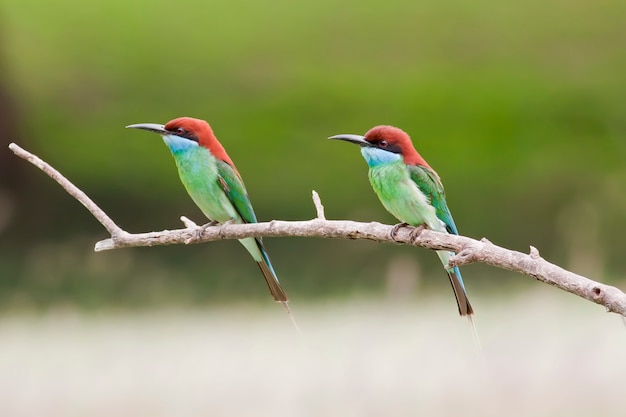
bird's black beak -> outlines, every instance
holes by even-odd
[[[165,135],[169,133],[165,130],[164,126],[159,124],[145,123],[141,123],[143,124],[134,124],[126,126],[126,128],[140,129],[145,130],[156,133],[161,135]]]
[[[351,134],[339,134],[341,135],[337,135],[329,137],[328,139],[339,140],[341,140],[353,143],[363,147],[364,146],[371,146],[371,144],[367,141],[366,141],[364,136],[357,135]]]

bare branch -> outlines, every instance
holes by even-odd
[[[609,311],[626,317],[626,294],[617,288],[600,283],[566,270],[543,259],[536,248],[531,246],[529,254],[509,250],[496,245],[484,238],[479,240],[427,230],[412,235],[413,227],[401,227],[392,235],[393,226],[374,222],[368,223],[325,219],[323,207],[317,193],[313,190],[313,199],[318,217],[307,221],[278,221],[250,224],[226,224],[215,226],[200,226],[185,217],[180,217],[187,228],[177,230],[132,234],[121,229],[85,194],[45,162],[14,144],[9,148],[17,155],[34,164],[55,180],[71,195],[83,204],[110,233],[111,238],[96,242],[95,251],[100,251],[130,247],[198,243],[229,239],[240,239],[248,237],[309,237],[347,239],[365,239],[373,241],[417,246],[435,250],[449,250],[457,254],[449,260],[450,266],[459,266],[478,262],[521,273],[603,306]]]
[[[31,163],[40,169],[60,185],[72,196],[86,207],[92,214],[105,228],[112,236],[114,236],[125,233],[120,227],[81,190],[74,185],[55,169],[35,155],[25,150],[14,143],[10,143],[9,147],[15,154]]]

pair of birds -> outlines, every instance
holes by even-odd
[[[329,138],[353,143],[361,146],[361,152],[369,167],[369,177],[372,187],[386,209],[400,221],[412,226],[423,226],[439,232],[458,234],[456,226],[446,203],[444,189],[438,175],[415,149],[408,134],[394,126],[376,126],[368,131],[364,136],[349,134],[336,135]],[[175,160],[182,183],[193,200],[203,213],[213,222],[255,223],[257,220],[241,177],[234,164],[206,121],[182,116],[163,125],[157,124],[134,124],[126,127],[146,130],[159,134],[169,148]],[[239,240],[260,267],[273,298],[282,304],[289,312],[287,295],[281,286],[260,238],[248,238]],[[472,318],[473,310],[467,298],[465,288],[458,267],[446,269],[455,295],[460,315]],[[446,251],[436,251],[445,267],[453,253]]]

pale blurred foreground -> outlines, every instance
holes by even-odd
[[[618,316],[605,314],[601,308],[547,287],[511,300],[506,296],[472,299],[477,311],[477,327],[483,343],[483,359],[476,353],[468,323],[457,316],[452,298],[432,298],[428,302],[395,304],[380,298],[342,303],[306,305],[291,304],[305,335],[300,340],[280,305],[235,307],[210,310],[85,314],[61,312],[39,317],[25,315],[7,316],[0,319],[0,416],[152,416],[317,416],[546,416],[625,416],[624,383],[626,376],[626,328]]]

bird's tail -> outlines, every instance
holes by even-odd
[[[457,267],[447,271],[450,280],[456,299],[460,315],[463,316],[472,315],[474,312],[472,307],[467,297],[461,276],[459,268]]]
[[[266,256],[264,256],[265,259],[257,263],[262,272],[268,286],[270,293],[276,302],[277,301],[283,303],[287,302],[288,298],[284,290],[280,284],[277,278],[273,272],[273,269]]]
[[[274,300],[281,303],[285,309],[293,325],[300,336],[302,338],[302,333],[295,319],[289,306],[287,294],[281,286],[274,270],[262,243],[259,239],[255,239],[256,241],[262,256],[262,262],[257,262],[263,274],[272,296],[273,296]]]
[[[270,292],[275,301],[283,303],[287,302],[288,298],[285,292],[281,286],[263,245],[262,241],[258,238],[246,238],[239,241],[245,247],[256,262],[262,272]]]
[[[482,357],[482,348],[474,322],[473,317],[473,309],[467,297],[462,279],[461,277],[459,268],[455,267],[447,272],[454,291],[460,315],[468,318],[472,330],[472,334],[478,354]]]
[[[446,270],[455,295],[459,312],[461,316],[466,316],[470,324],[475,345],[480,356],[482,357],[482,348],[474,322],[473,317],[474,311],[467,297],[466,292],[459,268],[455,266],[454,268]],[[437,253],[444,265],[447,265],[452,253],[445,251],[438,251]]]
[[[280,302],[285,309],[298,333],[302,336],[302,334],[297,323],[294,318],[288,303],[288,298],[278,279],[260,238],[246,238],[246,239],[239,240],[252,256],[261,270],[270,292],[275,301]]]
[[[460,315],[465,316],[472,315],[474,312],[472,307],[467,297],[460,271],[458,267],[454,267],[454,268],[446,270],[455,295]],[[445,251],[436,251],[439,257],[444,266],[447,265],[452,253]]]
[[[280,284],[272,265],[260,239],[255,239],[262,258],[257,264],[261,270],[268,286],[270,293],[275,301],[283,303],[288,310],[287,304],[288,298],[286,293]]]

